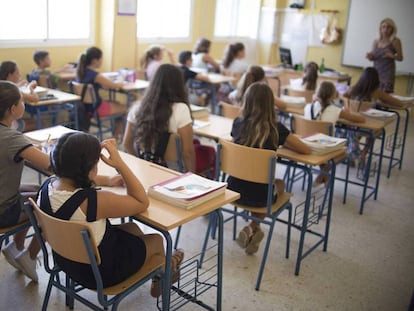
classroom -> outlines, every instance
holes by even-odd
[[[145,245],[148,257],[150,240],[155,256],[142,259],[144,270],[120,302],[119,310],[414,310],[414,262],[413,199],[414,166],[410,164],[414,151],[412,106],[414,102],[414,43],[411,39],[414,22],[409,14],[414,8],[412,0],[401,0],[379,3],[375,0],[74,0],[64,3],[54,0],[1,0],[0,7],[5,16],[0,22],[0,104],[10,99],[1,89],[16,88],[22,99],[0,110],[0,124],[8,133],[1,134],[3,166],[0,183],[9,193],[0,197],[0,310],[67,310],[73,302],[56,283],[72,292],[64,272],[48,272],[44,259],[46,251],[51,265],[63,262],[52,258],[51,247],[62,259],[73,240],[63,233],[56,250],[44,232],[49,245],[32,256],[32,241],[41,236],[27,218],[22,228],[3,224],[1,218],[11,191],[19,202],[34,196],[44,181],[50,181],[41,191],[37,203],[49,218],[51,214],[43,209],[45,190],[52,199],[51,190],[64,192],[97,186],[98,203],[108,206],[116,198],[133,212],[99,212],[95,215],[92,239],[79,236],[80,243],[91,240],[91,251],[101,252],[95,237],[98,231],[103,240],[110,228],[123,227],[126,218],[139,225],[139,232],[124,230]],[[148,193],[167,180],[181,178],[186,171],[217,181],[212,185],[220,187],[218,176],[230,175],[225,188],[186,211]],[[258,100],[253,94],[265,101],[271,93],[271,128],[277,129],[276,146],[263,125],[253,128],[243,118]],[[389,40],[392,52],[386,65],[378,65],[377,50],[383,48],[383,24],[396,31]],[[373,72],[378,85],[369,95],[354,95],[362,79]],[[61,138],[80,135],[84,132],[91,133],[90,143],[70,149]],[[266,189],[240,183],[252,175],[257,186],[258,170],[266,170]],[[87,303],[102,305],[96,290],[80,291]],[[60,172],[66,164],[58,146],[68,148],[66,158],[75,167],[67,176]],[[304,84],[309,70],[315,71],[317,79],[311,91]],[[254,77],[253,67],[263,75],[248,87],[242,88],[249,74]],[[89,202],[77,206],[85,220],[90,221]],[[11,61],[20,78],[13,78],[13,70],[3,77],[3,67]],[[254,197],[258,192],[266,193],[263,203],[253,202],[239,188]],[[16,237],[28,229],[35,237],[25,237],[22,252]],[[94,308],[74,298],[74,310],[89,310]],[[325,107],[322,86],[334,88]],[[26,255],[36,275],[31,277],[21,258]],[[97,157],[86,172],[79,173],[85,166],[92,153]],[[161,130],[149,121],[161,118],[167,125]],[[393,67],[391,81],[378,66]],[[238,45],[243,47],[227,63],[230,51]],[[80,174],[88,180],[87,187],[76,183]],[[13,254],[14,267],[10,264],[11,243],[18,254]],[[169,117],[156,111],[168,105]],[[50,61],[43,69],[36,56]],[[102,254],[92,255],[94,262],[101,260]],[[207,49],[194,50],[208,41]],[[151,96],[160,101],[152,108]],[[256,160],[273,156],[269,163]],[[175,100],[166,104],[161,95]],[[99,152],[92,151],[92,144],[98,144]],[[232,207],[235,201],[239,206],[237,214]],[[35,189],[24,190],[26,185],[35,185]],[[19,109],[19,102],[25,102],[25,109]],[[227,161],[227,152],[235,156]],[[9,190],[15,182],[18,190]],[[260,211],[253,207],[267,206]],[[44,223],[38,219],[42,232]]]

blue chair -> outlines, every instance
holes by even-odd
[[[96,107],[97,101],[95,91],[92,84],[84,84],[69,80],[68,85],[71,92],[81,97],[79,108],[88,106],[92,108],[86,110],[92,111],[92,116],[87,115],[85,110],[79,109],[78,110],[79,123],[81,130],[89,130],[90,125],[96,126],[98,128],[97,135],[101,141],[104,133],[110,133],[114,136],[115,126],[115,120],[120,119],[124,120],[127,113],[127,109],[126,105],[121,104],[114,102],[110,102],[110,106],[108,107],[108,111],[101,111]],[[105,126],[103,125],[109,121],[109,126]],[[92,120],[89,120],[90,116]]]
[[[232,203],[234,207],[233,209],[221,207],[222,211],[233,215],[229,218],[225,219],[225,222],[233,219],[233,239],[236,240],[237,226],[237,216],[241,216],[243,219],[254,220],[269,226],[268,234],[264,249],[263,255],[258,274],[255,289],[259,290],[261,281],[269,250],[275,224],[280,214],[287,210],[288,214],[287,220],[280,220],[287,224],[286,250],[285,257],[289,257],[290,238],[292,211],[292,206],[290,202],[291,194],[286,192],[279,197],[275,203],[272,203],[272,198],[277,156],[276,151],[248,147],[236,144],[226,140],[221,139],[217,147],[216,170],[218,180],[220,171],[224,174],[248,181],[252,182],[268,184],[267,201],[266,206],[260,207],[252,207],[240,204],[236,202]],[[210,217],[210,223],[205,238],[202,254],[200,261],[202,262],[210,232],[215,229],[214,221]],[[257,218],[251,215],[252,212],[263,214],[265,218]]]
[[[100,255],[92,232],[87,224],[83,224],[76,222],[63,220],[50,216],[42,211],[38,205],[31,199],[29,199],[30,203],[25,205],[27,211],[31,222],[42,249],[45,270],[49,273],[49,279],[43,303],[42,310],[46,311],[47,309],[52,287],[54,287],[64,292],[66,296],[66,304],[70,309],[74,309],[74,300],[79,301],[94,310],[107,310],[108,306],[113,308],[110,310],[117,310],[119,302],[143,284],[162,272],[165,260],[164,256],[154,256],[137,272],[122,282],[113,286],[106,288],[103,287],[102,280],[98,267],[100,263]],[[52,250],[62,256],[70,260],[91,265],[92,270],[95,278],[97,287],[96,292],[99,305],[94,303],[82,294],[84,290],[88,290],[70,278],[70,275],[66,274],[66,282],[61,281],[59,275],[62,271],[57,264],[52,264],[49,258],[49,253],[45,243],[48,243]]]

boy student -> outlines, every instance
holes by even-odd
[[[34,80],[38,80],[40,75],[49,76],[50,82],[52,88],[56,88],[59,81],[59,77],[54,74],[61,72],[69,71],[69,69],[73,69],[73,66],[68,64],[61,68],[53,72],[48,69],[51,65],[51,60],[48,51],[39,50],[34,52],[33,59],[37,66],[37,68],[34,68],[31,73],[30,78]]]
[[[190,69],[192,65],[193,61],[192,56],[192,51],[181,51],[178,57],[178,60],[181,65],[179,66],[184,76],[184,82],[189,86],[189,81],[193,79],[201,81],[199,88],[191,88],[196,93],[190,92],[189,97],[191,103],[195,103],[201,106],[206,106],[206,99],[211,92],[210,85],[202,82],[210,82],[209,77],[202,73],[198,73]]]

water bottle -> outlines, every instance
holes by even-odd
[[[322,58],[321,63],[319,67],[319,72],[322,73],[325,71],[324,58]]]

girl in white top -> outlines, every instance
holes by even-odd
[[[142,152],[154,152],[163,134],[167,132],[178,133],[181,139],[183,163],[188,171],[195,171],[195,153],[193,143],[193,134],[191,112],[188,102],[188,97],[185,86],[182,72],[178,67],[168,64],[163,64],[158,69],[151,83],[139,105],[135,105],[130,112],[128,116],[128,120],[124,136],[123,143],[125,149],[128,153],[136,155]]]
[[[228,45],[224,53],[223,61],[221,70],[225,75],[236,76],[241,76],[248,68],[248,64],[244,61],[245,55],[245,47],[243,43],[239,42]]]
[[[334,106],[334,101],[338,96],[335,85],[331,82],[323,81],[318,89],[317,96],[316,100],[312,103],[305,106],[304,115],[306,119],[313,120],[318,120],[328,122],[335,124],[339,118],[345,119],[350,121],[359,122],[364,122],[365,118],[358,114],[352,113],[349,109],[345,108],[341,108],[335,105]]]
[[[218,71],[220,70],[220,66],[209,54],[211,45],[211,41],[207,39],[203,38],[199,39],[194,48],[193,57],[193,67],[194,67],[207,70],[212,69],[214,70],[212,71]]]

